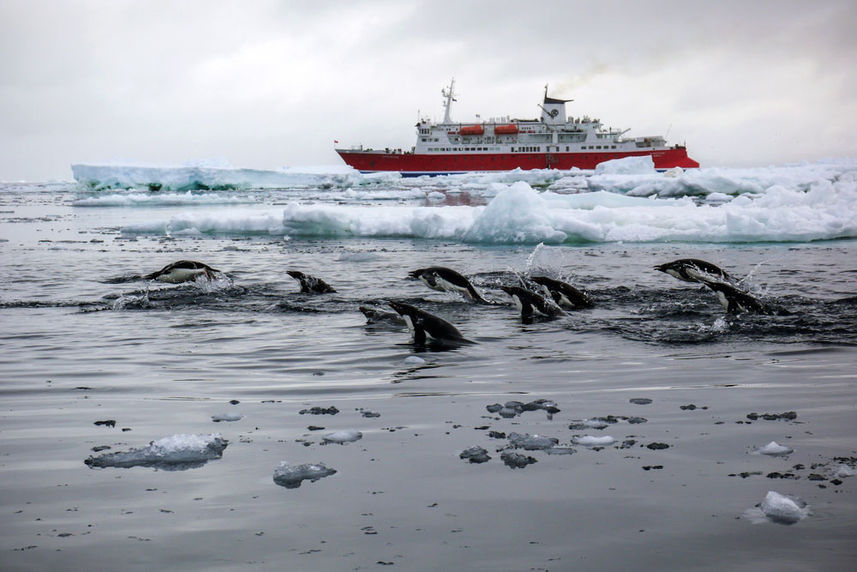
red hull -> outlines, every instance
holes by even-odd
[[[600,162],[632,156],[651,156],[656,169],[662,170],[675,167],[698,168],[700,163],[688,157],[685,147],[675,147],[661,150],[630,152],[531,153],[465,154],[418,154],[398,152],[337,150],[342,159],[350,166],[362,172],[399,172],[405,175],[432,175],[486,171],[505,171],[519,168],[524,170],[543,169],[555,169],[566,170],[576,167],[582,169],[594,169]]]

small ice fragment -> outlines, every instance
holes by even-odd
[[[761,510],[769,520],[782,524],[793,524],[806,517],[809,513],[808,505],[803,501],[794,497],[787,496],[770,490],[761,504]]]
[[[559,439],[551,437],[545,437],[537,435],[521,434],[513,432],[509,434],[509,443],[514,448],[522,448],[526,450],[543,450],[552,448],[558,443]]]
[[[468,459],[470,463],[484,463],[491,459],[487,452],[483,447],[475,446],[461,452],[459,456],[462,459]]]
[[[609,436],[598,437],[587,435],[573,438],[573,442],[576,444],[588,447],[599,447],[608,446],[614,443],[615,439]]]
[[[417,356],[408,356],[403,362],[405,366],[414,367],[423,365],[427,362],[424,359]]]
[[[523,468],[530,464],[538,462],[535,458],[523,455],[508,450],[501,453],[501,459],[505,464],[511,468]]]
[[[844,464],[840,464],[836,469],[833,475],[835,479],[836,478],[854,477],[857,473],[854,469]]]
[[[324,435],[322,440],[326,443],[332,443],[343,444],[356,441],[362,439],[362,432],[355,430],[340,430]]]
[[[602,429],[607,428],[609,424],[605,420],[601,418],[594,418],[590,419],[587,419],[582,422],[585,427],[596,429]]]
[[[88,458],[83,462],[91,467],[107,467],[128,468],[137,466],[154,467],[169,470],[180,470],[202,466],[209,460],[220,459],[229,441],[222,438],[220,434],[199,435],[195,434],[177,434],[150,442],[148,446],[123,452],[115,452]]]
[[[652,403],[652,399],[648,398],[631,398],[629,401],[630,403],[640,405],[645,405],[650,404]]]
[[[211,416],[212,422],[231,422],[240,420],[243,416],[239,414],[233,413],[220,413]]]
[[[791,454],[793,451],[793,449],[779,444],[775,441],[772,441],[763,447],[759,448],[756,452],[760,454],[772,456],[782,456]]]
[[[326,467],[323,463],[305,464],[294,466],[288,465],[290,464],[284,461],[274,470],[273,480],[276,484],[288,488],[296,488],[300,487],[303,480],[308,480],[314,482],[320,479],[336,473],[336,470]]]
[[[544,452],[550,455],[569,455],[573,454],[577,452],[575,448],[569,447],[560,447],[557,446],[546,449]]]

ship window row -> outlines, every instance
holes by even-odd
[[[513,152],[541,152],[541,147],[539,146],[525,146],[523,147],[518,147],[516,148],[514,147],[510,150]]]
[[[616,145],[605,145],[601,146],[601,145],[594,146],[590,145],[591,146],[581,146],[581,149],[617,149]]]

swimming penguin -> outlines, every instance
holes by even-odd
[[[428,313],[409,304],[398,302],[389,302],[390,306],[403,318],[412,334],[415,345],[424,345],[428,339],[439,343],[456,345],[473,343],[463,337],[461,333],[451,324],[443,319]]]
[[[688,282],[704,282],[704,278],[732,282],[733,278],[726,272],[717,266],[709,262],[698,259],[680,259],[671,262],[662,264],[654,267],[655,269],[668,274],[680,280]]]
[[[592,307],[593,303],[587,294],[564,282],[543,276],[534,276],[529,279],[542,287],[542,288],[559,306],[571,309],[585,308]]]
[[[400,326],[405,324],[404,319],[397,313],[384,311],[376,307],[361,305],[358,309],[365,316],[367,324],[382,324]]]
[[[553,302],[538,294],[518,286],[501,286],[501,289],[511,296],[516,306],[521,312],[521,316],[522,320],[531,320],[534,316],[555,317],[565,314],[561,308]]]
[[[287,274],[300,282],[302,293],[334,293],[337,291],[321,279],[293,270],[288,270]]]
[[[765,304],[748,293],[740,290],[727,283],[714,280],[702,280],[704,284],[716,293],[721,304],[728,313],[739,313],[743,312],[769,315],[777,313],[773,308]]]
[[[214,273],[220,271],[200,262],[187,260],[181,260],[166,266],[160,270],[142,277],[145,279],[150,279],[176,284],[195,280],[200,276],[204,276],[209,280],[214,279]]]
[[[418,269],[410,272],[409,276],[420,280],[430,288],[440,291],[455,292],[460,294],[471,301],[486,304],[490,304],[490,302],[484,299],[481,295],[464,276],[453,270],[445,267],[434,266],[429,268]]]

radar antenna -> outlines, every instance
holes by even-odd
[[[454,87],[455,81],[452,77],[449,87],[442,89],[442,94],[444,98],[444,102],[443,105],[445,113],[443,122],[446,124],[452,123],[451,116],[450,118],[451,103],[457,101],[455,98]]]

